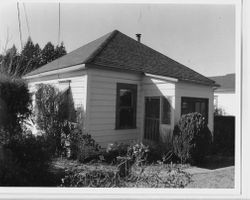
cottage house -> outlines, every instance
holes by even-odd
[[[97,142],[103,146],[111,142],[127,142],[133,140],[138,140],[167,141],[171,137],[174,126],[182,114],[196,111],[202,113],[207,120],[209,129],[213,132],[213,96],[214,82],[206,77],[160,53],[116,30],[115,30],[79,48],[56,60],[29,73],[24,77],[28,82],[30,90],[34,92],[36,84],[45,83],[56,85],[61,89],[70,88],[74,104],[75,109],[82,108],[84,113],[84,129],[90,133]]]

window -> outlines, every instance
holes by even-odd
[[[182,97],[181,100],[181,115],[194,112],[197,112],[201,114],[205,117],[206,121],[208,121],[208,99],[204,98],[198,98]]]
[[[116,109],[116,129],[127,129],[136,128],[136,112],[137,92],[137,85],[131,84],[117,83],[117,90]]]
[[[171,124],[171,104],[169,100],[170,99],[168,99],[164,97],[162,97],[162,106],[161,123],[164,124]]]

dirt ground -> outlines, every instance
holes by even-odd
[[[190,168],[189,171],[192,175],[191,180],[192,178],[191,184],[190,182],[187,186],[187,188],[234,188],[234,183],[235,185],[234,178],[234,170],[235,170],[234,166],[232,166],[230,167],[223,168],[212,170],[206,170],[199,168]]]

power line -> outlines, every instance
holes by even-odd
[[[31,37],[29,23],[27,13],[25,3],[23,3],[23,6],[25,15],[26,23],[28,31],[29,37]]]
[[[20,39],[21,49],[23,49],[22,35],[21,24],[20,15],[19,2],[17,2],[17,6],[18,18],[19,29],[19,33]]]
[[[60,40],[60,36],[61,32],[60,34],[61,30],[61,13],[60,9],[61,11],[60,6],[60,1],[59,3],[59,8],[58,6],[59,10],[59,15],[58,28],[58,45],[59,47]]]

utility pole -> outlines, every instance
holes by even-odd
[[[58,28],[58,47],[60,44],[60,32],[61,30],[60,31],[61,27],[61,18],[60,20],[61,16],[60,5],[60,1],[59,3],[59,15]]]
[[[21,24],[20,15],[19,2],[17,2],[17,7],[18,17],[19,31],[20,39],[21,49],[23,49],[22,35]]]
[[[29,37],[31,37],[29,24],[28,17],[25,4],[24,2],[23,5],[25,16],[27,28]]]

